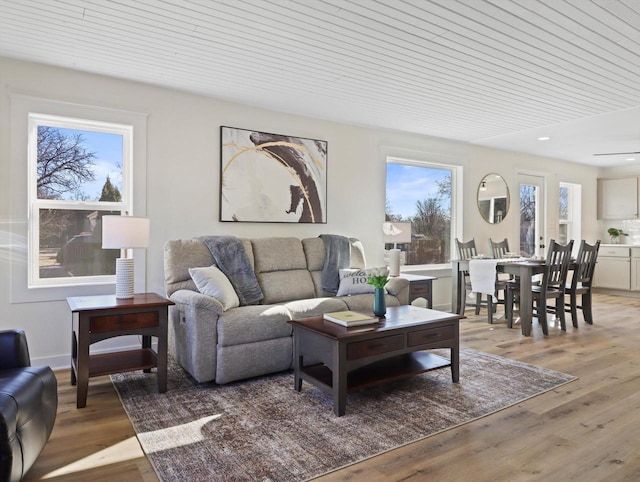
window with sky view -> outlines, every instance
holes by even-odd
[[[108,214],[118,214],[127,209],[128,203],[123,166],[127,165],[131,131],[128,126],[119,126],[59,117],[31,114],[30,156],[31,176],[31,230],[30,269],[32,285],[50,284],[57,279],[110,276],[115,275],[115,260],[120,254],[120,250],[102,250],[101,245],[101,217]]]
[[[422,164],[387,161],[385,221],[410,222],[412,229],[412,242],[397,246],[405,252],[406,265],[442,264],[450,260],[452,195],[452,171],[444,167]]]

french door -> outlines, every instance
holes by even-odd
[[[519,224],[520,254],[526,257],[538,256],[545,257],[545,225],[544,218],[545,214],[544,177],[530,174],[518,174],[520,218]]]

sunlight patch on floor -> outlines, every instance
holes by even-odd
[[[72,474],[77,472],[81,472],[98,467],[107,466],[112,464],[145,456],[136,437],[134,436],[74,462],[44,475],[41,479],[47,479],[61,477]]]
[[[150,432],[139,433],[138,436],[142,442],[149,440],[154,442],[149,444],[156,449],[154,452],[159,452],[170,449],[199,442],[207,439],[203,432],[204,427],[211,422],[222,417],[222,414],[216,414],[191,422]]]

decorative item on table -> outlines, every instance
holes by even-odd
[[[378,319],[365,314],[353,311],[341,311],[339,312],[331,312],[323,314],[324,319],[347,327],[364,325],[368,324],[377,323]]]
[[[622,229],[615,228],[611,227],[613,228],[608,228],[608,232],[612,244],[617,244],[621,241],[618,239],[622,236],[628,236],[628,234],[624,233]]]
[[[394,247],[389,250],[389,275],[394,277],[400,275],[400,264],[401,250],[397,248],[398,244],[410,243],[412,239],[411,236],[411,222],[384,222],[383,227],[384,239],[385,243],[393,243]]]
[[[149,244],[149,235],[150,223],[148,218],[123,215],[108,215],[102,217],[102,249],[123,249],[123,257],[116,259],[116,298],[121,299],[133,298],[134,292],[134,260],[129,255],[128,250],[135,248],[146,248]]]
[[[374,268],[371,275],[367,279],[367,283],[374,286],[374,307],[373,312],[376,317],[383,317],[386,313],[385,290],[384,286],[389,282],[389,269],[385,267],[381,267],[379,268]]]

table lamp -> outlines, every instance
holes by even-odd
[[[128,250],[134,248],[146,248],[149,244],[149,238],[150,224],[149,219],[143,217],[107,215],[102,217],[102,249],[119,249],[124,250],[124,256],[116,259],[116,298],[121,299],[133,298],[134,292],[134,259],[128,256]]]
[[[411,222],[385,222],[383,225],[384,239],[385,243],[394,243],[394,248],[389,250],[389,276],[399,276],[400,272],[400,256],[401,250],[397,248],[397,244],[410,243],[411,241]]]

